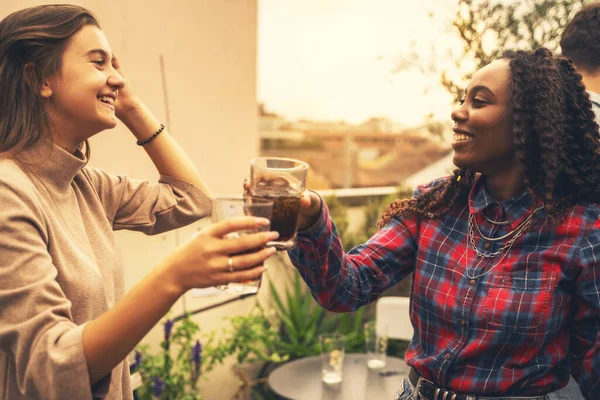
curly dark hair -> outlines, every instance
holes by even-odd
[[[600,70],[600,2],[593,2],[583,7],[573,18],[568,24],[562,34],[560,44],[563,56],[573,60],[577,67],[588,72],[592,73]]]
[[[506,51],[501,58],[508,60],[511,73],[511,101],[513,109],[513,128],[516,139],[516,156],[525,177],[527,190],[531,195],[545,202],[545,209],[551,221],[555,222],[563,218],[568,208],[580,202],[600,202],[600,135],[590,99],[582,83],[581,75],[576,71],[572,61],[566,58],[554,56],[548,49],[542,48],[535,51]],[[451,177],[436,182],[414,198],[396,200],[389,205],[378,223],[380,228],[389,223],[392,217],[411,215],[437,217],[443,215],[455,205],[459,199],[467,197],[476,177],[475,172],[465,169],[456,169]]]

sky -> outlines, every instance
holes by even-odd
[[[451,100],[449,94],[438,84],[440,76],[423,74],[414,69],[393,73],[397,62],[410,61],[411,43],[420,54],[429,54],[433,42],[438,49],[457,48],[458,42],[449,26],[454,12],[452,0],[425,0],[416,2],[405,0],[259,0],[258,31],[258,98],[268,109],[289,119],[342,120],[352,123],[359,123],[371,117],[387,117],[405,126],[417,125],[423,122],[425,115],[432,113],[441,121],[450,120]],[[434,18],[427,16],[433,10]]]

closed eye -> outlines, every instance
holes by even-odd
[[[93,63],[97,65],[104,66],[105,62],[105,60],[92,60],[92,64]]]
[[[473,106],[476,107],[476,108],[485,106],[487,103],[488,105],[487,101],[485,101],[481,99],[476,98],[474,99],[473,100]]]

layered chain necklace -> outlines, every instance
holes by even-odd
[[[503,236],[496,238],[491,238],[484,235],[474,219],[474,214],[469,213],[467,236],[468,245],[465,254],[465,273],[468,278],[473,280],[487,275],[499,265],[509,253],[514,243],[531,225],[534,219],[544,208],[545,204],[543,203],[538,207],[524,220],[515,228]],[[491,267],[478,275],[472,276],[469,274],[468,263],[468,248],[469,244],[480,259],[472,270],[476,270],[484,259],[489,259],[494,258],[500,255],[499,260]],[[500,247],[497,251],[490,253],[483,252],[478,249],[474,237],[474,226],[480,237],[486,241],[491,242],[495,242],[509,238],[509,240]],[[499,223],[495,225],[505,225],[505,223]],[[491,221],[487,218],[485,219],[493,223],[496,221]]]

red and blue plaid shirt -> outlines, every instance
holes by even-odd
[[[297,267],[318,302],[327,309],[335,311],[352,311],[375,300],[381,293],[414,271],[409,315],[415,333],[405,356],[406,362],[426,378],[441,386],[460,393],[493,396],[531,396],[545,394],[566,385],[571,371],[587,399],[600,399],[600,207],[594,203],[574,206],[560,225],[550,224],[543,209],[534,219],[531,228],[515,241],[512,249],[493,258],[480,258],[467,242],[468,219],[471,212],[485,237],[499,237],[514,229],[539,206],[527,192],[507,201],[497,202],[488,194],[482,177],[474,186],[468,198],[440,218],[395,218],[365,243],[345,253],[325,204],[320,219],[310,230],[299,232],[298,245],[289,252],[292,263]],[[492,253],[498,250],[506,240],[486,242],[474,228],[474,239],[479,252]],[[494,225],[484,219],[482,213],[491,220],[510,221],[510,225]],[[425,190],[438,180],[417,190]]]

